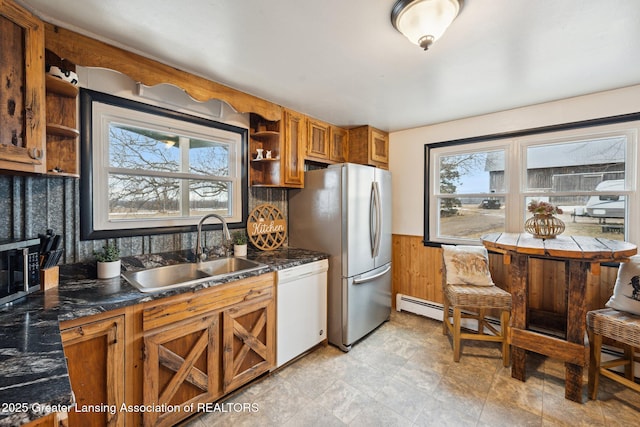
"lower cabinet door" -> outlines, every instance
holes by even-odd
[[[51,413],[43,417],[37,419],[26,424],[23,424],[23,427],[69,427],[68,418],[68,414],[65,412],[58,412],[56,413]]]
[[[275,362],[275,307],[273,298],[266,301],[255,302],[238,305],[223,311],[223,357],[224,393],[230,392],[269,370]]]
[[[198,408],[198,403],[214,401],[222,395],[220,374],[219,333],[219,311],[214,314],[193,320],[176,323],[169,326],[145,333],[144,340],[145,351],[143,397],[145,406],[153,405],[153,411],[145,412],[143,418],[145,426],[170,426],[196,412]]]
[[[114,317],[62,330],[61,335],[67,362],[71,385],[76,401],[76,409],[69,412],[68,421],[70,426],[124,426],[124,415],[119,410],[124,401],[124,315]]]

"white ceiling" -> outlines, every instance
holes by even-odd
[[[640,0],[466,0],[461,13],[441,39],[427,52],[412,44],[394,29],[390,22],[390,12],[396,0],[107,0],[18,0],[25,6],[47,21],[139,53],[171,65],[329,122],[346,127],[367,124],[389,131],[399,130],[621,87],[640,84]]]

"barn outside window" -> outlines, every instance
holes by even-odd
[[[565,235],[584,235],[636,242],[640,241],[640,230],[628,226],[640,217],[638,202],[636,169],[638,162],[637,136],[640,125],[639,121],[624,121],[620,123],[571,127],[557,130],[482,137],[426,145],[425,164],[425,242],[478,243],[480,236],[493,232],[523,232],[523,222],[532,214],[527,212],[527,205],[534,200],[549,202],[560,207],[564,212],[559,216],[566,224]]]

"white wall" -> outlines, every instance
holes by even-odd
[[[510,110],[390,133],[390,170],[393,176],[393,234],[423,236],[424,144],[539,127],[605,117],[623,114],[640,112],[640,85]]]

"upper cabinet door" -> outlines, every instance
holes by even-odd
[[[376,162],[379,164],[388,165],[389,160],[388,153],[388,134],[379,130],[371,128],[370,147],[370,158],[372,162]]]
[[[349,143],[349,162],[370,165],[385,169],[388,169],[388,164],[389,158],[388,151],[389,139],[387,133],[369,126],[362,126],[349,130],[348,145]]]
[[[330,149],[330,160],[339,163],[346,162],[348,158],[348,130],[342,128],[331,126]]]
[[[329,139],[330,125],[326,123],[310,118],[307,121],[307,150],[306,157],[323,161],[329,160]]]
[[[44,124],[45,120],[44,35],[43,23],[28,12],[9,0],[0,2],[0,49],[2,56],[0,63],[0,80],[3,86],[0,92],[0,163],[0,169],[24,172],[42,173],[46,170]]]
[[[284,132],[284,157],[283,161],[284,169],[284,185],[287,187],[302,188],[304,185],[304,140],[306,133],[306,123],[305,116],[299,113],[289,110],[283,110]]]

